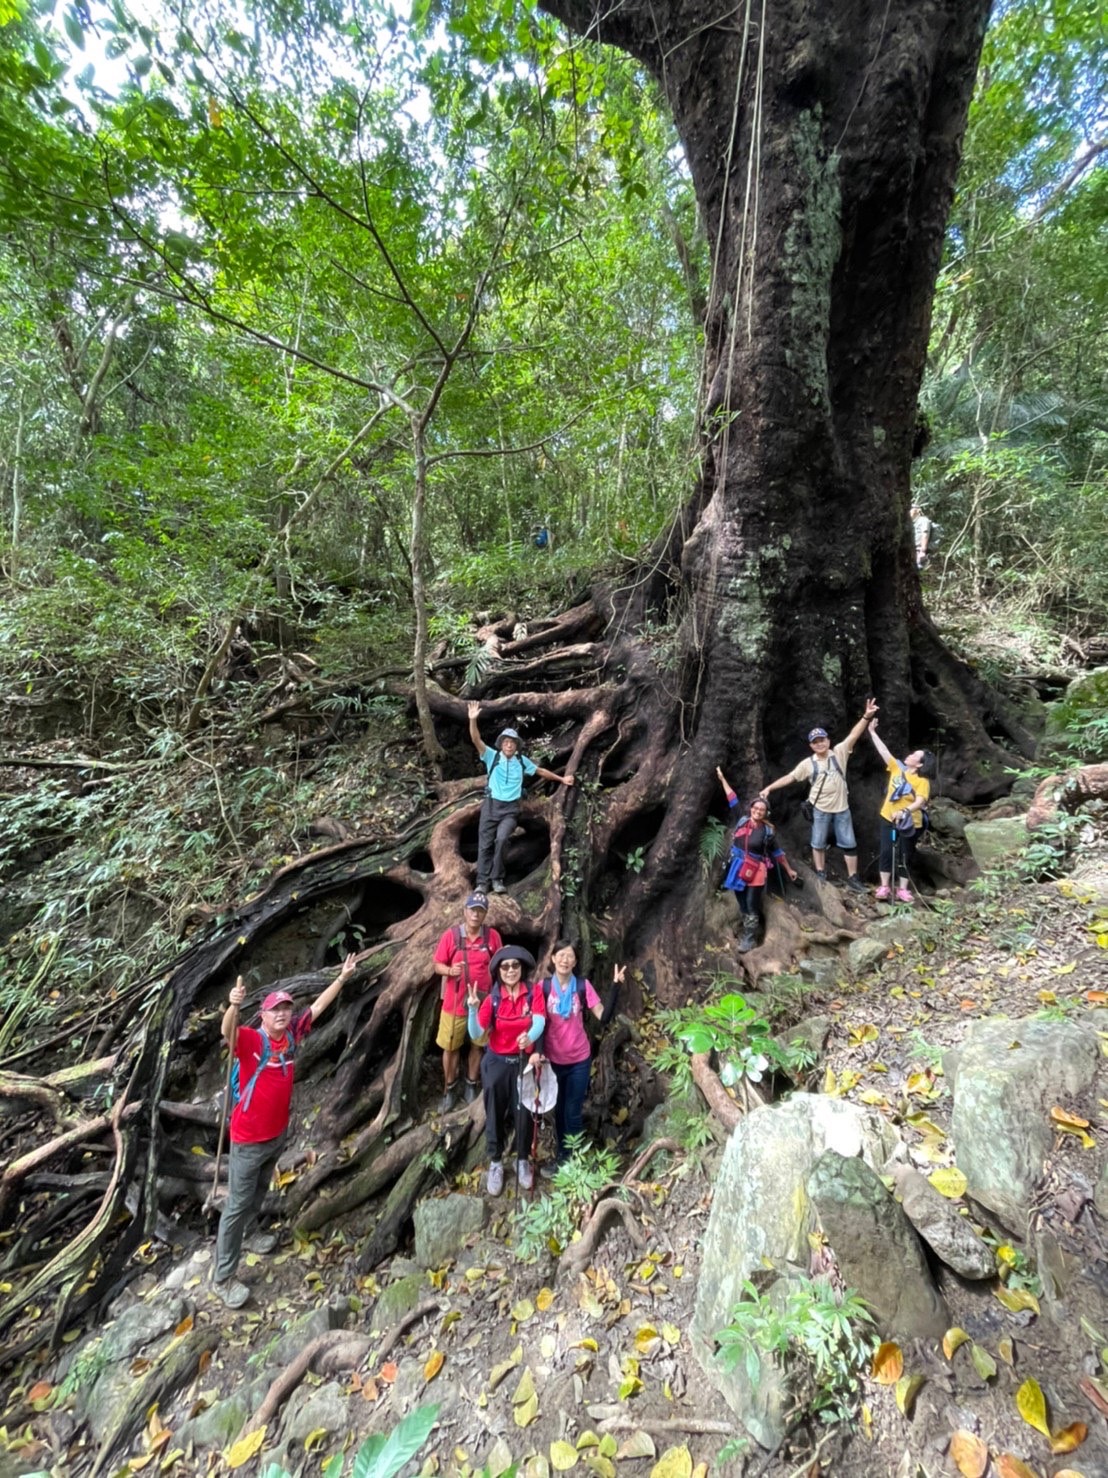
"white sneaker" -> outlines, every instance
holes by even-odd
[[[531,1164],[529,1160],[520,1158],[517,1162],[517,1176],[520,1187],[524,1190],[530,1190],[533,1185],[533,1172]]]
[[[503,1164],[497,1161],[490,1163],[487,1176],[487,1190],[489,1194],[495,1196],[500,1194],[503,1190],[504,1178]]]

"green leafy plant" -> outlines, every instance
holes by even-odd
[[[625,861],[626,869],[637,874],[641,873],[645,865],[646,857],[646,847],[640,846],[628,852]]]
[[[828,1423],[853,1421],[860,1396],[862,1375],[877,1344],[872,1316],[863,1300],[850,1289],[837,1296],[825,1282],[805,1278],[791,1285],[782,1299],[779,1287],[764,1295],[748,1280],[743,1284],[747,1297],[733,1307],[731,1322],[717,1333],[717,1361],[729,1372],[742,1361],[750,1381],[757,1382],[763,1359],[776,1361],[784,1372],[797,1405],[808,1407]]]
[[[618,1156],[612,1151],[582,1144],[574,1147],[571,1139],[572,1154],[567,1162],[558,1167],[547,1194],[541,1199],[527,1204],[519,1217],[515,1249],[517,1257],[524,1262],[533,1262],[544,1252],[559,1254],[570,1241],[599,1193],[617,1177],[619,1164]]]
[[[810,1065],[812,1058],[806,1046],[793,1044],[783,1046],[771,1036],[771,1025],[738,992],[729,992],[715,1003],[659,1013],[659,1023],[670,1041],[655,1053],[653,1061],[658,1069],[673,1076],[678,1086],[687,1086],[691,1080],[690,1054],[713,1053],[718,1059],[720,1077],[725,1086],[733,1087],[744,1079],[759,1083],[771,1069],[779,1068],[791,1073]]]
[[[724,822],[711,816],[706,822],[701,831],[698,850],[702,875],[709,879],[721,861],[726,847],[729,828]]]
[[[364,1439],[354,1457],[351,1478],[393,1478],[421,1449],[430,1435],[438,1416],[439,1404],[416,1408],[388,1433],[375,1433]],[[323,1478],[340,1478],[346,1468],[346,1455],[338,1452],[323,1465]],[[272,1461],[262,1472],[261,1478],[293,1478],[286,1469]]]

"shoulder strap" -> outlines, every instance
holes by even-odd
[[[259,1057],[258,1064],[243,1090],[235,1096],[235,1102],[243,1107],[244,1111],[249,1109],[255,1085],[271,1054],[271,1043],[267,1033],[263,1029],[260,1034],[262,1038],[262,1047]],[[236,1074],[238,1065],[236,1060]]]

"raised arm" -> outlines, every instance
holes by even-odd
[[[852,751],[858,740],[879,711],[876,701],[872,697],[867,699],[863,715],[850,731],[844,742],[848,754]]]
[[[721,768],[717,766],[716,773],[724,792],[729,805],[734,805],[737,800],[737,794],[724,775]]]
[[[542,778],[562,784],[568,787],[573,786],[575,782],[573,775],[561,775],[538,766],[536,766],[535,773]]]
[[[891,753],[877,732],[877,722],[876,718],[869,722],[869,735],[878,753],[887,765],[892,758]]]
[[[795,782],[795,776],[790,772],[774,781],[768,784],[759,791],[759,795],[764,798],[771,792],[784,787]]]
[[[353,974],[356,967],[358,957],[356,953],[349,953],[345,959],[335,979],[316,999],[310,1007],[313,1024],[333,1002],[347,980]]]
[[[483,757],[487,747],[479,731],[478,722],[480,707],[478,701],[469,701],[467,708],[469,723],[469,734],[479,756]]]

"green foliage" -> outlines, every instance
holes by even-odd
[[[702,875],[709,879],[713,876],[725,853],[728,844],[729,828],[724,822],[710,816],[702,829],[698,849]]]
[[[658,1022],[670,1041],[653,1056],[654,1065],[661,1071],[672,1075],[678,1087],[687,1088],[691,1082],[690,1054],[711,1053],[718,1057],[720,1077],[725,1086],[736,1086],[744,1077],[757,1084],[772,1067],[794,1073],[810,1065],[815,1056],[801,1043],[783,1047],[771,1037],[771,1024],[753,1009],[740,993],[730,992],[712,1004],[660,1012]]]
[[[568,1245],[600,1191],[611,1184],[618,1174],[619,1160],[615,1152],[585,1144],[570,1145],[572,1152],[568,1161],[559,1166],[546,1194],[541,1199],[527,1203],[518,1218],[515,1251],[521,1262],[533,1262],[545,1253],[559,1254]]]
[[[439,1404],[416,1407],[388,1433],[375,1433],[365,1438],[357,1449],[350,1473],[352,1478],[393,1478],[419,1452],[429,1437],[437,1419]],[[346,1455],[338,1453],[326,1462],[323,1469],[325,1478],[340,1478],[347,1470]],[[271,1461],[264,1470],[261,1478],[293,1478],[280,1464]]]
[[[878,1341],[872,1330],[873,1319],[863,1300],[850,1289],[836,1296],[823,1280],[803,1279],[789,1283],[785,1292],[781,1283],[762,1295],[749,1280],[743,1284],[747,1297],[733,1308],[731,1323],[717,1333],[717,1359],[726,1371],[743,1361],[750,1381],[757,1381],[762,1360],[769,1357],[783,1368],[798,1407],[810,1409],[826,1422],[852,1423],[860,1398],[862,1377]]]

